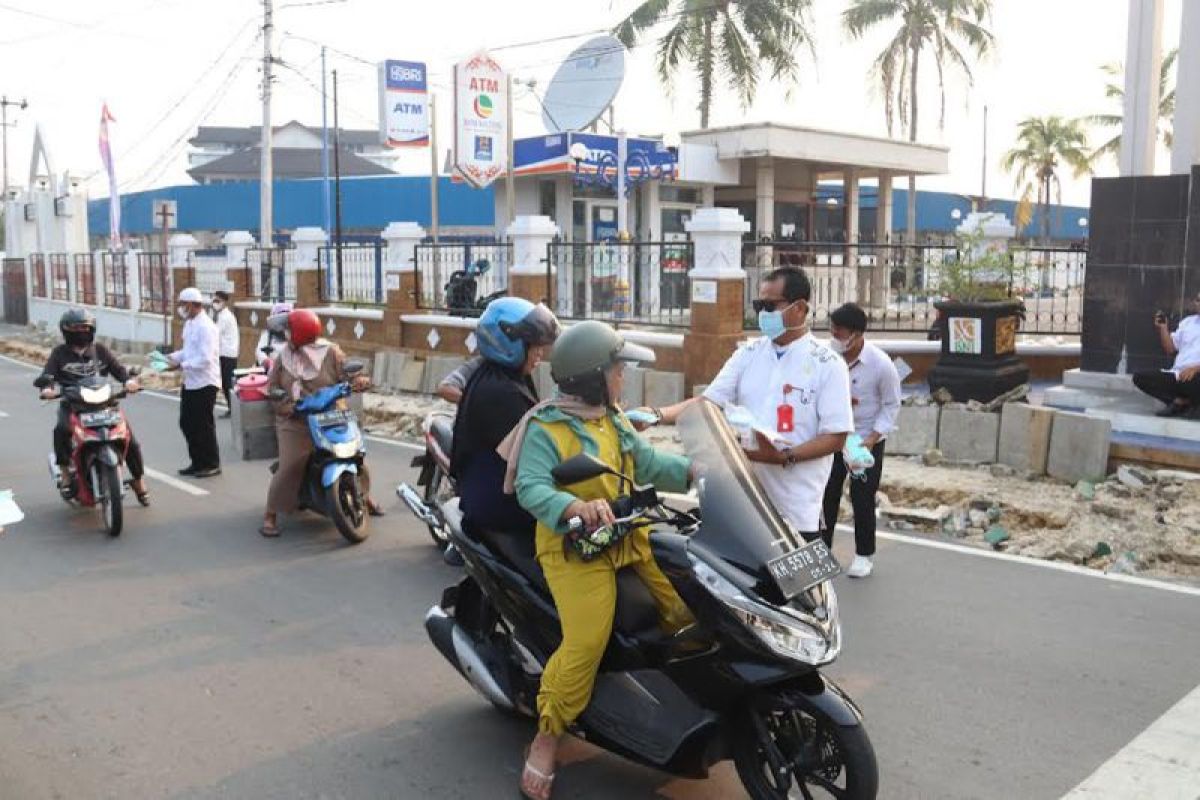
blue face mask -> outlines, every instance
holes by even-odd
[[[761,333],[773,341],[784,335],[788,330],[783,319],[784,311],[793,306],[794,302],[783,308],[770,311],[763,310],[758,312],[758,324]]]

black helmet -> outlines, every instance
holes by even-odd
[[[84,346],[92,343],[96,330],[96,319],[90,311],[82,308],[69,308],[60,318],[59,327],[67,344],[75,346]]]
[[[622,335],[610,326],[600,321],[590,320],[575,324],[558,337],[551,355],[551,375],[565,394],[576,396],[593,405],[612,404],[617,398],[609,398],[605,373],[611,365],[619,361],[632,362],[652,362],[656,359],[652,350],[625,341]]]

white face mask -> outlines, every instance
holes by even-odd
[[[219,312],[225,308],[224,302],[220,301],[214,301],[212,304],[212,308],[214,312]]]
[[[843,340],[835,338],[831,338],[830,345],[830,349],[839,354],[846,354],[853,346],[854,335],[853,334],[848,338]]]
[[[177,314],[181,320],[188,320],[190,317],[188,310],[186,307],[181,306],[177,308]]]

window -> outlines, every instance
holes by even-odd
[[[675,186],[671,185],[660,185],[659,190],[659,198],[661,202],[668,203],[675,203],[699,205],[702,200],[702,194],[700,189],[696,188]]]
[[[539,213],[552,219],[556,219],[556,184],[552,181],[540,181],[538,186],[539,194]]]

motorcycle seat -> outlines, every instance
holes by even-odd
[[[454,420],[448,417],[435,417],[430,424],[430,432],[434,440],[438,447],[446,457],[450,457],[452,452],[453,432]]]

